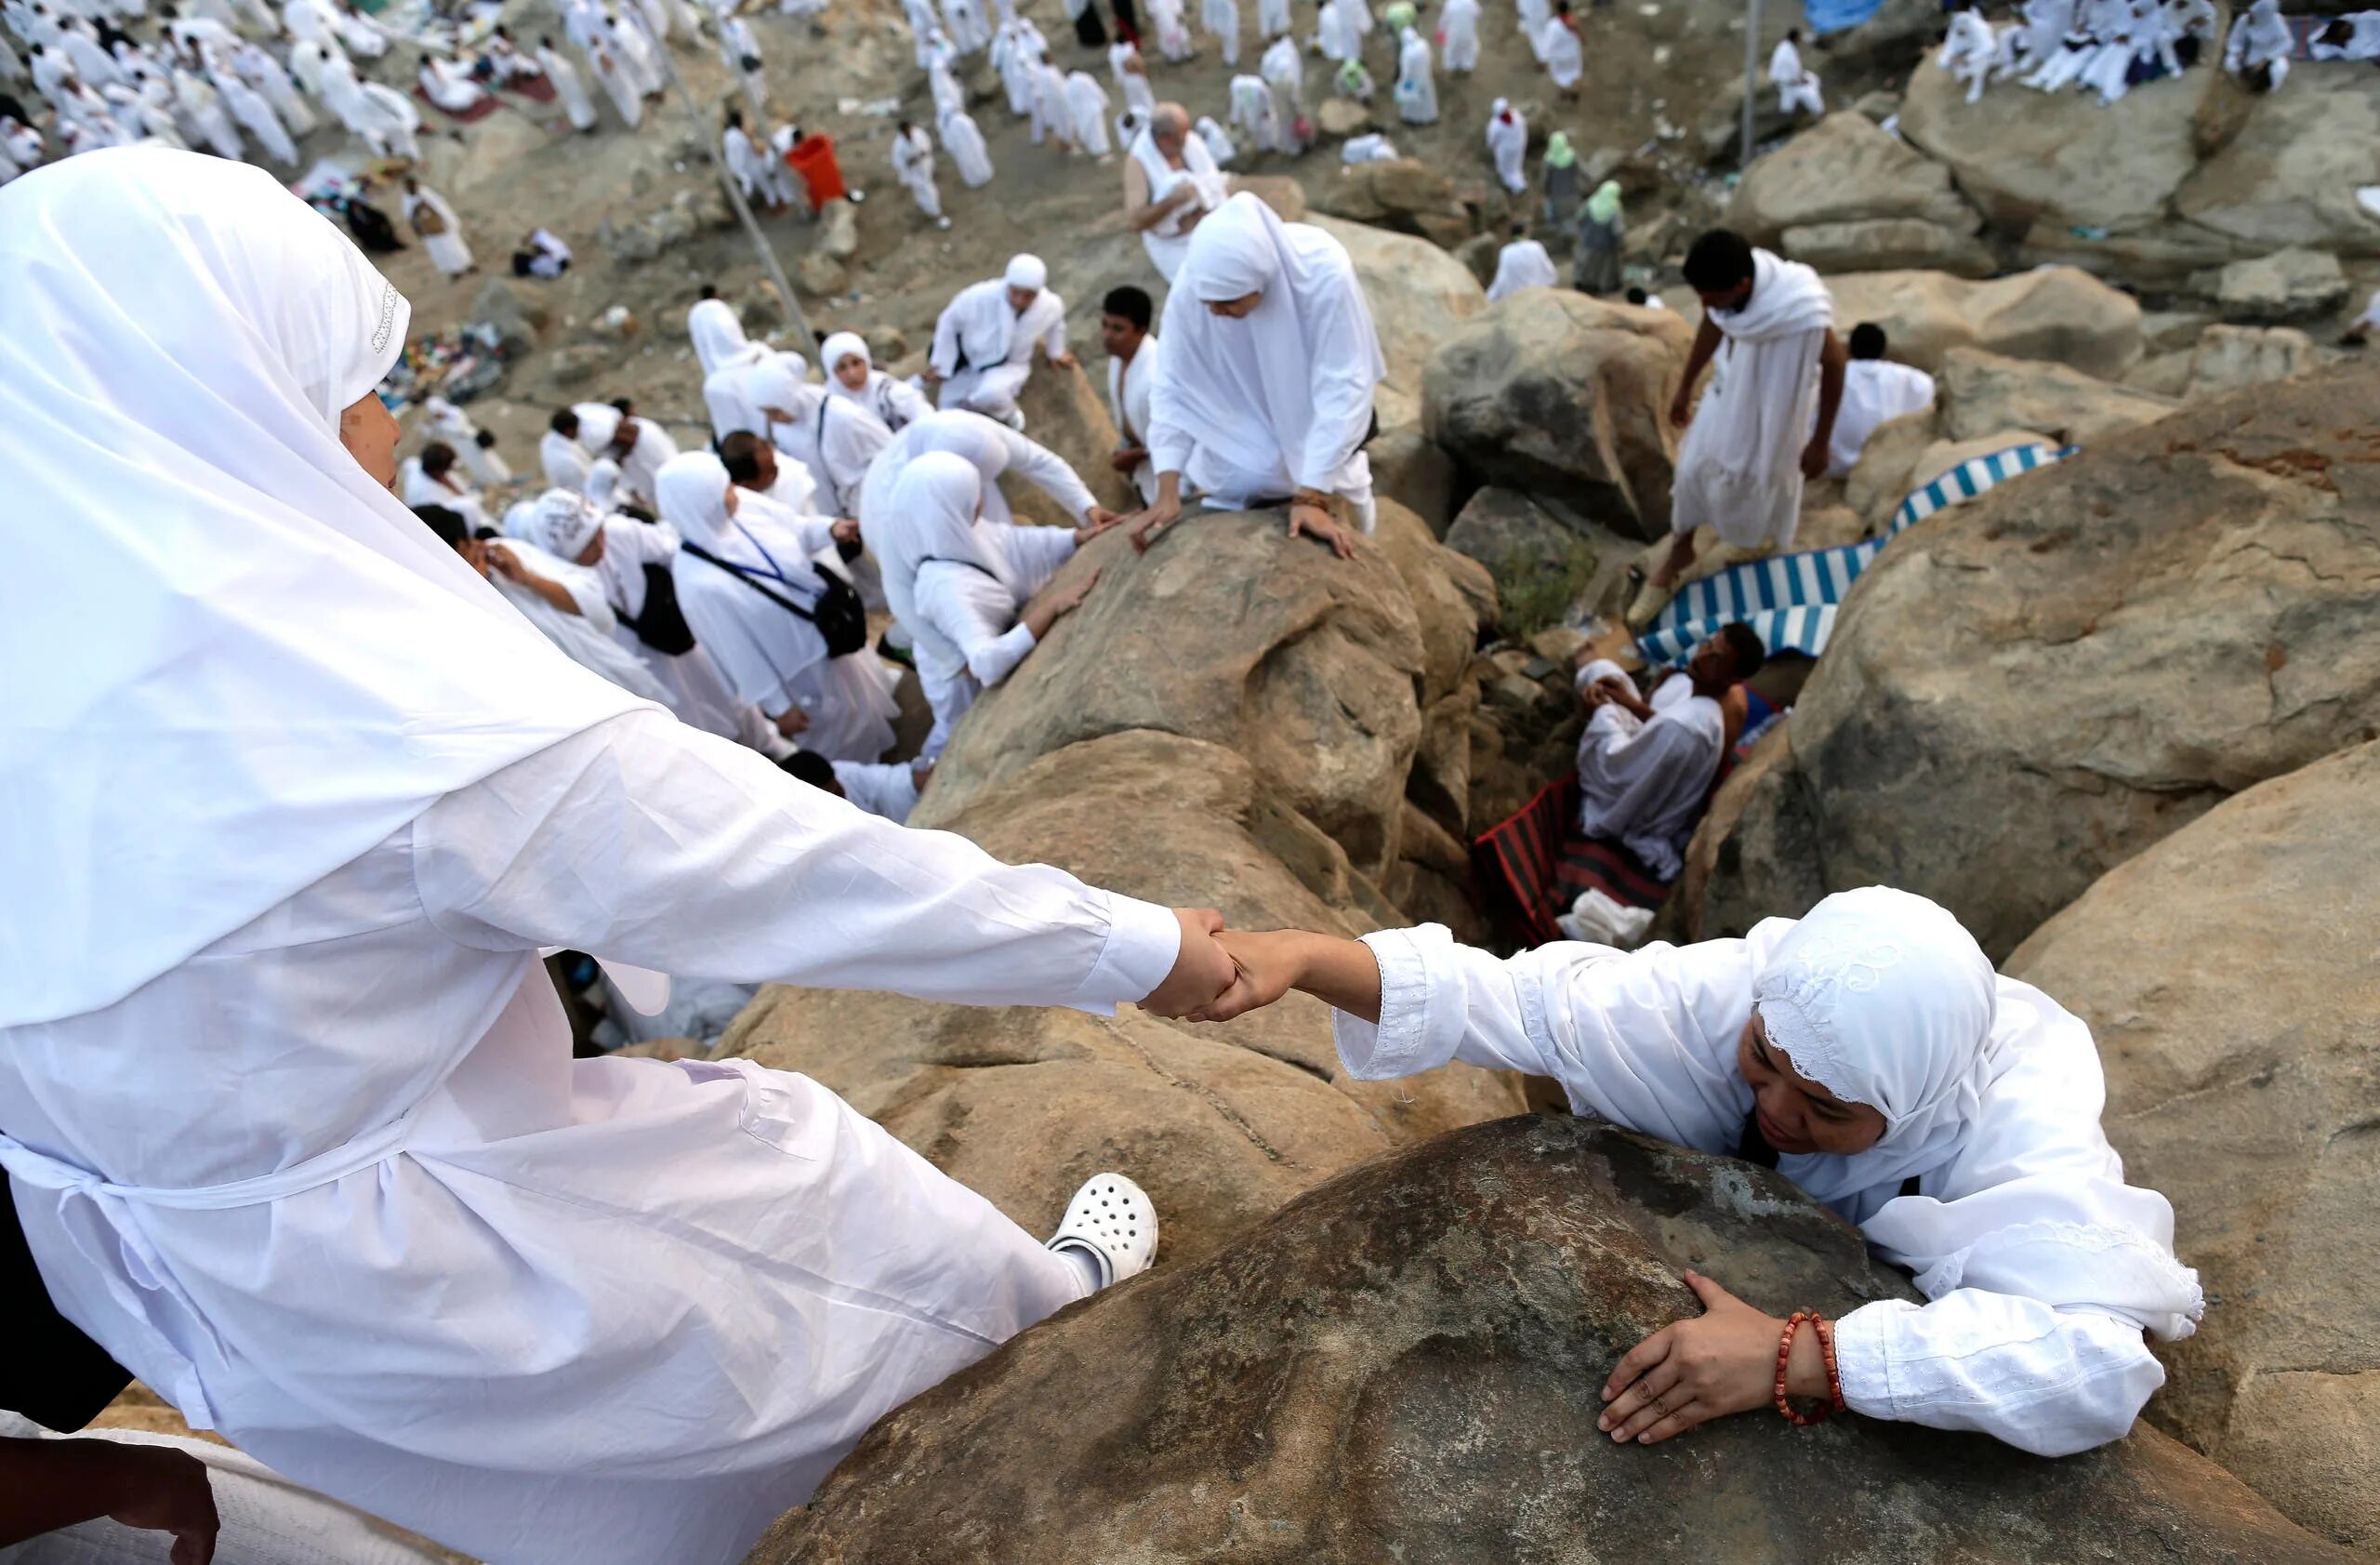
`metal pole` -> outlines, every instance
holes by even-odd
[[[786,316],[801,338],[805,358],[814,351],[817,341],[788,280],[734,177],[721,158],[713,154],[721,185],[779,297]],[[619,7],[644,34],[695,127],[698,142],[707,145],[711,139],[707,117],[680,75],[665,42],[655,35],[639,5],[630,0]],[[766,127],[760,127],[760,145],[766,146]]]
[[[1762,0],[1749,0],[1746,28],[1745,77],[1741,119],[1741,139],[1739,169],[1747,169],[1752,160],[1755,141],[1755,118],[1761,27]]]

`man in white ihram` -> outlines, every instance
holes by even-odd
[[[1758,671],[1766,655],[1760,638],[1749,626],[1735,622],[1696,647],[1685,670],[1663,679],[1646,700],[1616,663],[1595,658],[1579,670],[1574,682],[1591,714],[1577,752],[1581,804],[1580,829],[1587,837],[1616,841],[1659,880],[1673,882],[1683,870],[1683,852],[1694,830],[1739,715],[1732,720],[1727,710],[1734,688]]]
[[[1078,362],[1067,349],[1063,298],[1047,288],[1047,269],[1038,257],[1021,253],[1012,259],[1002,277],[972,284],[957,294],[939,318],[924,379],[940,386],[939,407],[977,411],[1021,430],[1025,423],[1016,403],[1031,373],[1034,348],[1040,345],[1052,365],[1070,368]]]

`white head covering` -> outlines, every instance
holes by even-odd
[[[1038,257],[1029,254],[1018,254],[1010,260],[1004,274],[1004,282],[1009,287],[1039,291],[1047,285],[1047,268]]]
[[[656,501],[664,520],[677,527],[685,541],[723,561],[776,577],[764,584],[806,608],[825,587],[797,535],[773,519],[767,506],[749,504],[749,495],[739,495],[737,512],[731,517],[725,501],[731,480],[724,463],[710,452],[689,452],[669,460],[657,471]]]
[[[1005,563],[1000,550],[985,546],[975,526],[985,480],[973,463],[952,451],[925,451],[906,463],[893,481],[874,525],[862,523],[867,547],[879,564],[887,601],[897,618],[915,631],[919,623],[912,597],[918,570],[927,560],[937,559],[972,566],[1004,581]]]
[[[608,456],[595,461],[589,467],[584,493],[588,502],[602,510],[608,511],[614,507],[622,475],[618,463]]]
[[[529,542],[562,560],[575,563],[603,526],[606,511],[576,493],[559,487],[547,490],[534,503],[525,523],[524,536]]]
[[[843,331],[831,334],[823,341],[820,351],[821,364],[830,382],[830,391],[840,385],[835,373],[844,358],[856,354],[873,369],[872,355],[864,338],[857,333]]]
[[[0,719],[0,875],[9,911],[0,922],[0,1028],[66,1017],[110,1004],[379,842],[438,798],[640,703],[569,662],[358,464],[338,441],[340,413],[377,385],[403,346],[407,305],[338,231],[258,168],[185,152],[139,147],[97,152],[35,171],[0,190],[0,450],[14,512],[45,523],[15,530],[20,567],[0,589],[0,657],[45,674],[13,683]]]

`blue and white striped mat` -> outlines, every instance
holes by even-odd
[[[1637,645],[1648,666],[1683,666],[1698,644],[1726,624],[1739,620],[1752,624],[1771,654],[1791,649],[1816,657],[1827,644],[1839,605],[1852,585],[1893,536],[1940,510],[1974,498],[2003,481],[2072,455],[2075,449],[2034,443],[1971,458],[1906,497],[1883,536],[1849,545],[1751,561],[1687,584],[1638,639]]]

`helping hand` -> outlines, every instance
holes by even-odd
[[[1180,500],[1170,501],[1162,497],[1142,511],[1124,519],[1124,524],[1130,528],[1135,552],[1145,552],[1152,537],[1177,520],[1181,511]]]
[[[1251,932],[1226,931],[1216,937],[1235,963],[1236,974],[1234,983],[1195,1019],[1221,1022],[1271,1005],[1294,987],[1303,969],[1298,943],[1301,931]]]
[[[1741,1302],[1714,1282],[1689,1270],[1683,1278],[1704,1305],[1706,1314],[1657,1331],[1622,1358],[1602,1390],[1607,1404],[1597,1426],[1619,1442],[1658,1443],[1712,1419],[1769,1405],[1773,1399],[1777,1348],[1786,1324]],[[1823,1358],[1814,1330],[1796,1333],[1789,1390],[1809,1393],[1812,1360],[1816,1360],[1817,1395],[1825,1392]]]
[[[1221,913],[1213,909],[1174,909],[1181,930],[1181,948],[1175,963],[1166,979],[1140,1002],[1142,1008],[1158,1016],[1170,1019],[1195,1018],[1236,981],[1236,967],[1214,936],[1225,924]]]
[[[838,518],[831,524],[830,536],[838,544],[854,544],[861,541],[861,529],[859,522],[853,518]]]
[[[1079,606],[1100,578],[1101,571],[1094,570],[1072,585],[1052,594],[1051,604],[1058,617],[1062,617]]]
[[[796,706],[789,708],[785,713],[774,720],[774,725],[780,736],[790,739],[798,736],[810,726],[810,715],[802,709]]]
[[[1076,355],[1068,349],[1050,357],[1051,364],[1062,368],[1072,368],[1078,366],[1078,361]]]
[[[524,583],[530,574],[526,566],[510,549],[499,543],[489,542],[484,545],[484,561],[488,568],[512,581]]]
[[[1355,551],[1353,533],[1334,520],[1326,509],[1307,504],[1293,504],[1289,509],[1289,537],[1295,538],[1302,534],[1313,537],[1326,543],[1340,559],[1352,559]]]
[[[1124,515],[1094,503],[1086,512],[1083,524],[1075,531],[1076,545],[1078,549],[1104,532],[1123,524],[1127,519]]]

